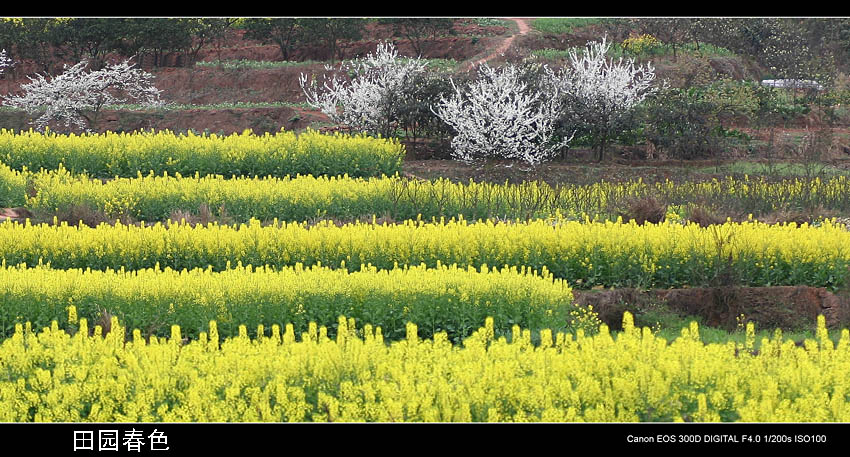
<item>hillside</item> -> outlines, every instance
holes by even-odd
[[[296,48],[291,57],[291,63],[284,65],[280,48],[245,38],[244,30],[230,30],[224,42],[202,48],[198,55],[198,64],[184,67],[183,56],[176,53],[165,54],[162,66],[153,67],[149,59],[140,66],[155,76],[155,86],[162,91],[162,98],[178,107],[154,112],[122,110],[106,112],[99,131],[130,131],[144,129],[209,132],[229,134],[250,129],[257,133],[304,129],[308,127],[320,128],[328,126],[326,117],[319,112],[303,106],[304,98],[298,79],[301,74],[322,74],[327,59],[326,50],[318,46]],[[530,19],[512,18],[504,22],[512,27],[500,25],[479,26],[468,20],[456,20],[454,35],[425,40],[423,59],[443,59],[454,64],[455,71],[469,71],[482,62],[521,58],[537,49],[554,49],[583,44],[599,34],[592,28],[558,36],[544,35],[530,28]],[[374,51],[378,42],[393,41],[401,55],[415,56],[412,46],[406,39],[394,36],[388,27],[370,24],[363,40],[343,44],[343,55],[347,58],[362,56]],[[28,62],[20,62],[13,71],[0,80],[0,94],[20,92],[20,85],[29,82],[27,75],[35,71],[35,66]],[[709,60],[716,71],[739,79],[750,75],[750,70],[737,58],[718,58]],[[1,111],[0,127],[13,129],[27,129],[29,119],[21,112]],[[675,74],[681,68],[668,62],[657,65],[659,77]]]

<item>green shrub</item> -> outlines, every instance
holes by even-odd
[[[577,17],[575,18],[538,18],[533,20],[531,24],[532,28],[544,34],[561,35],[571,33],[574,29],[600,23],[603,20],[596,18],[587,18]]]

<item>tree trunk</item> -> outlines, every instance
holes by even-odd
[[[599,144],[598,148],[597,157],[597,162],[601,163],[603,161],[604,155],[604,150],[606,142],[604,138]]]

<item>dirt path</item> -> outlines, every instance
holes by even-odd
[[[531,18],[504,18],[504,19],[516,22],[519,30],[518,35],[513,35],[506,37],[498,47],[491,53],[485,57],[476,61],[471,62],[468,66],[469,69],[473,69],[479,65],[495,58],[507,51],[511,45],[516,36],[527,34],[530,30],[529,22]]]
[[[24,208],[19,207],[17,208],[0,208],[0,224],[6,220],[16,220],[23,223],[26,218],[31,218],[33,217],[32,213],[28,210]]]

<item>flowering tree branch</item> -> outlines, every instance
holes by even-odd
[[[23,95],[2,97],[3,104],[25,110],[31,115],[42,113],[33,123],[39,130],[43,130],[51,121],[62,122],[67,128],[76,127],[88,131],[97,127],[98,116],[103,106],[125,103],[130,99],[148,106],[161,106],[160,91],[152,85],[153,75],[136,68],[126,60],[121,63],[113,64],[96,71],[87,71],[88,62],[84,60],[69,68],[66,64],[64,73],[50,79],[40,74],[34,78],[30,77],[30,83],[21,86],[24,91]]]
[[[6,68],[10,68],[14,65],[13,61],[7,57],[6,50],[0,50],[0,76],[5,72]]]
[[[559,92],[564,95],[563,106],[567,122],[590,134],[597,152],[597,160],[602,161],[605,146],[618,131],[621,124],[632,109],[657,90],[653,85],[655,74],[651,63],[636,68],[633,59],[614,61],[605,57],[610,46],[603,37],[602,42],[589,42],[580,58],[575,50],[570,52],[570,66],[558,75],[551,73],[553,80],[561,86]]]
[[[333,121],[357,130],[388,136],[392,133],[394,122],[397,118],[400,98],[408,83],[417,75],[425,71],[426,63],[420,59],[400,59],[394,46],[389,43],[379,44],[374,55],[370,53],[365,59],[343,62],[330,80],[326,78],[320,90],[314,80],[308,83],[306,74],[300,74],[300,84],[309,105],[319,109]],[[351,75],[350,78],[340,78],[339,73]],[[325,67],[329,72],[334,70],[330,67]]]
[[[483,63],[479,68],[479,77],[469,85],[467,92],[452,83],[455,93],[449,98],[442,98],[434,113],[441,119],[453,127],[456,133],[452,140],[453,155],[457,159],[468,163],[482,158],[495,157],[519,160],[533,166],[549,159],[573,138],[555,138],[555,130],[559,104],[559,85],[548,84],[548,91],[531,91],[523,81],[520,69],[512,65],[506,65],[498,71]]]

